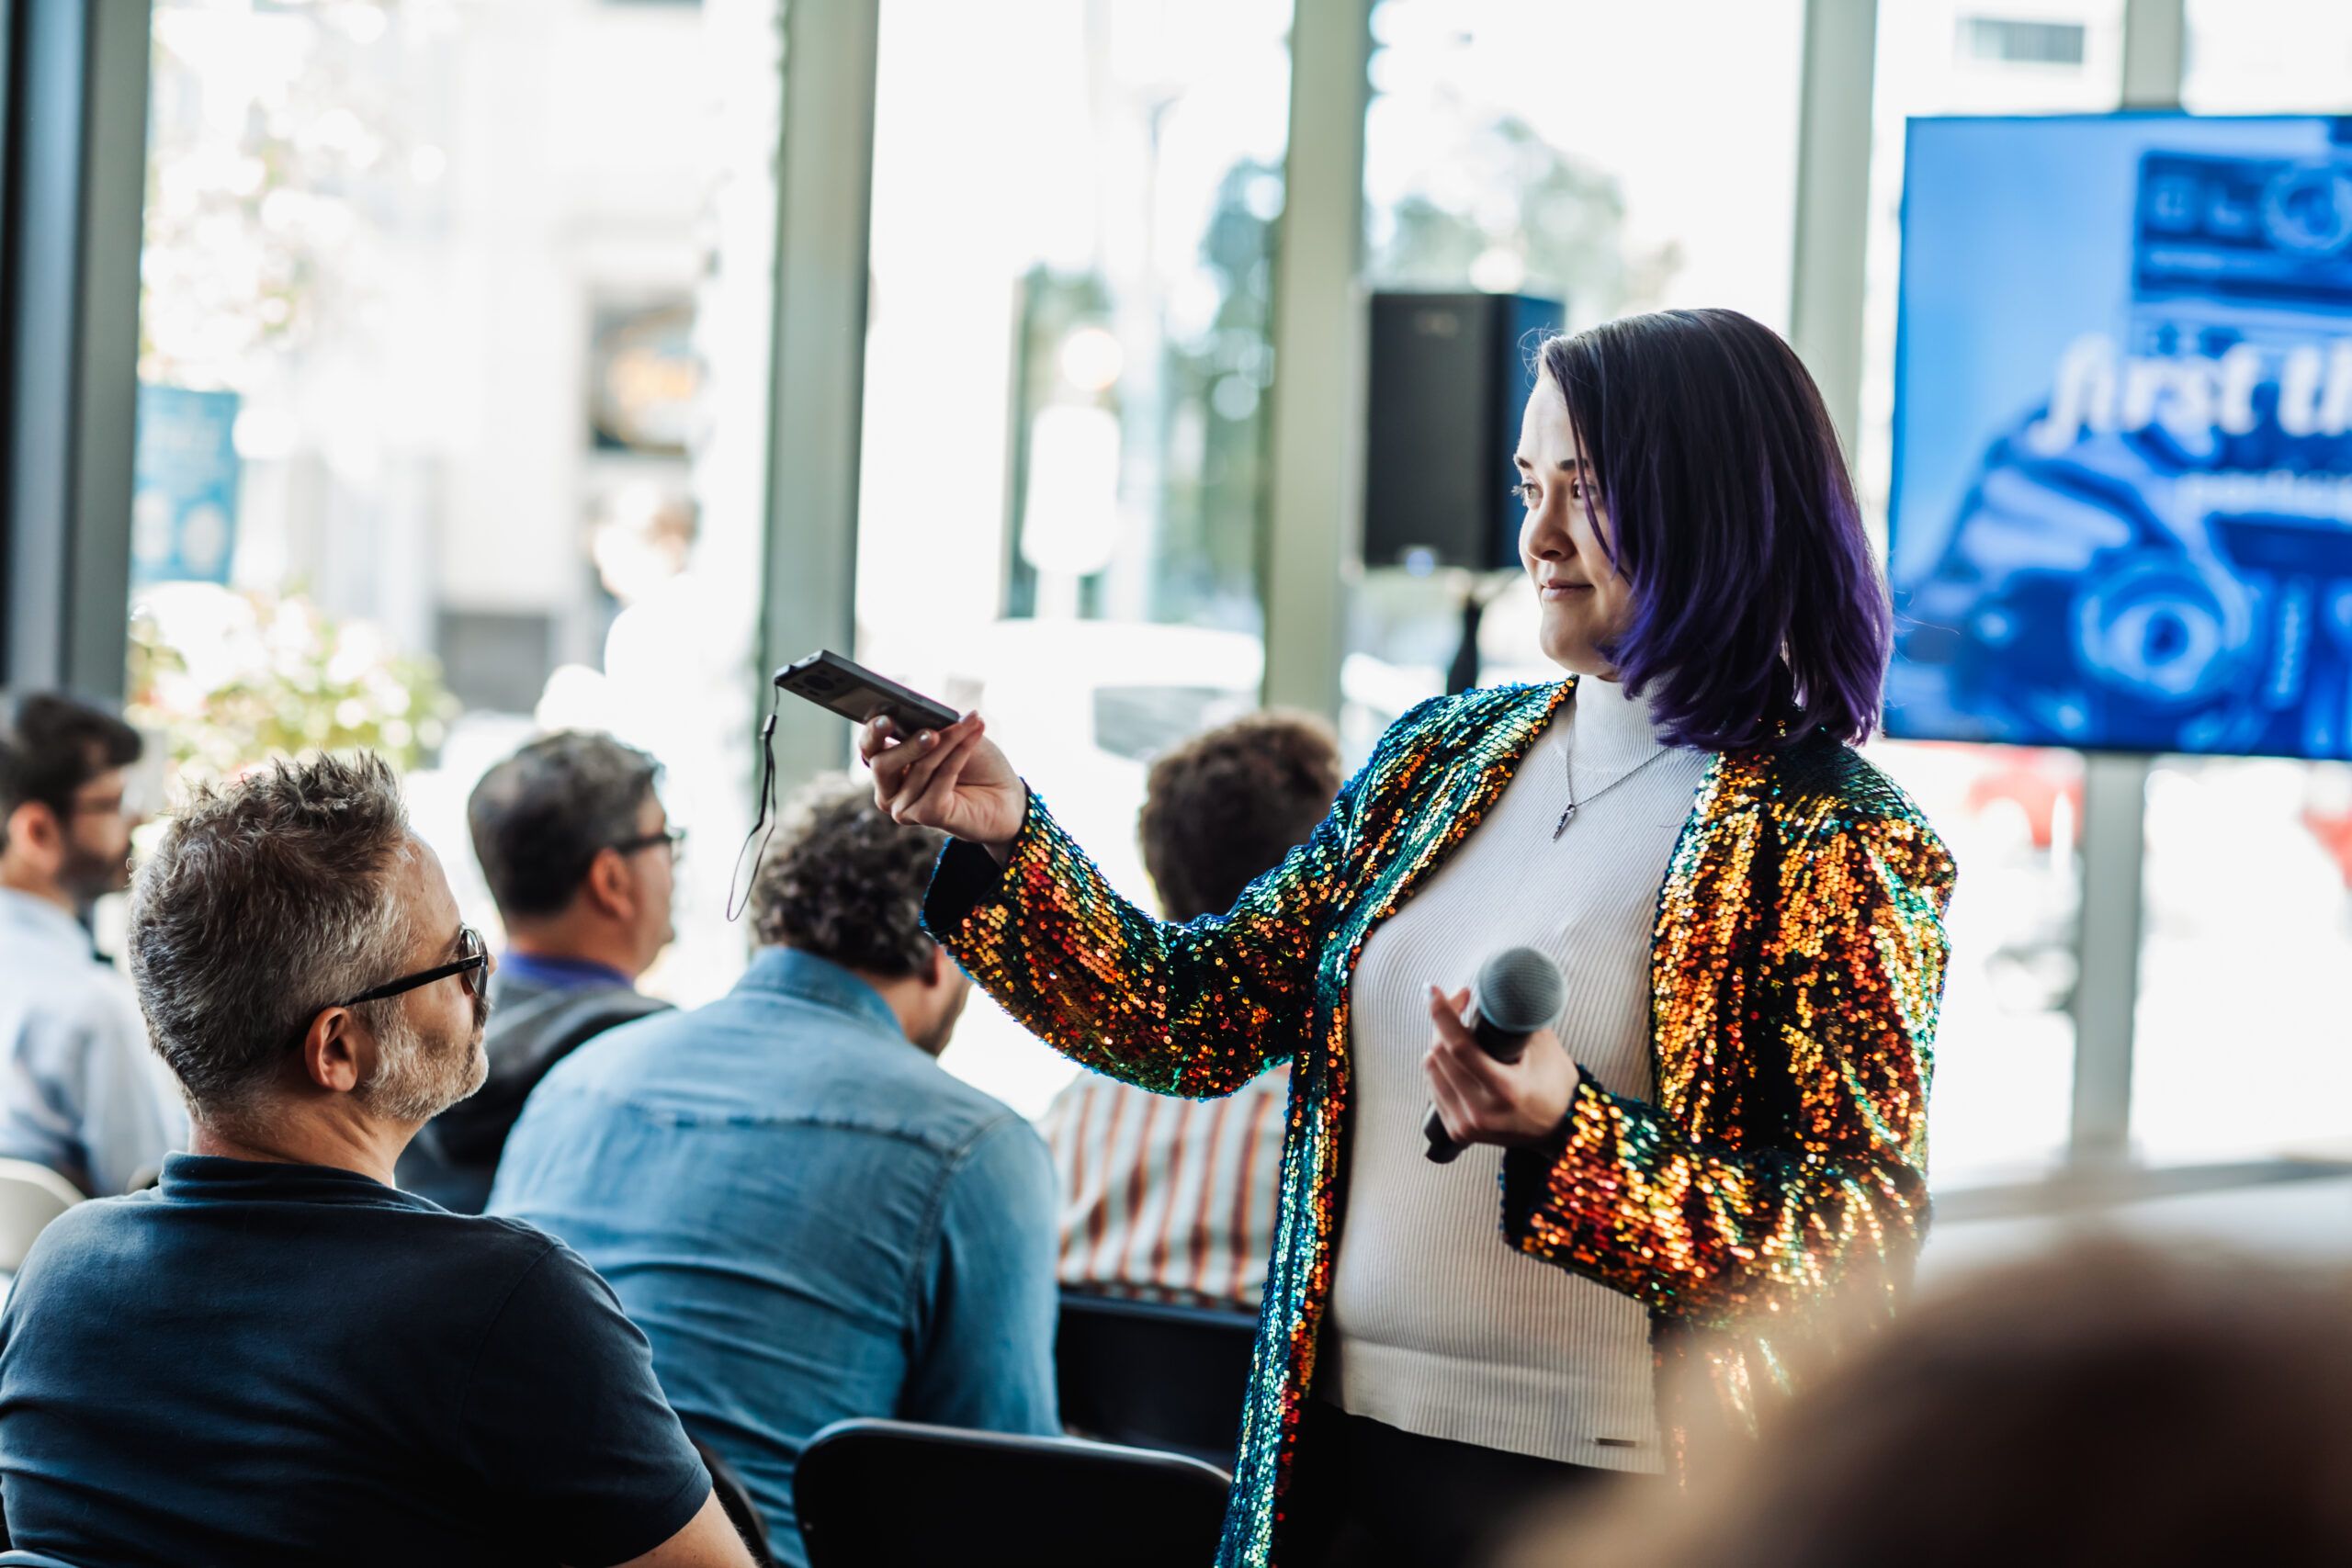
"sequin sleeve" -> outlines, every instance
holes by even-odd
[[[1634,1295],[1659,1313],[1706,1327],[1813,1304],[1851,1287],[1889,1290],[1906,1276],[1927,1223],[1926,1117],[1933,1039],[1947,950],[1942,917],[1954,878],[1951,859],[1923,822],[1896,818],[1843,826],[1782,858],[1776,883],[1782,913],[1756,953],[1746,986],[1775,987],[1779,1038],[1735,1041],[1736,1023],[1716,1015],[1701,1052],[1749,1054],[1747,1062],[1717,1061],[1700,1075],[1717,1101],[1746,1098],[1738,1108],[1662,1096],[1670,1111],[1580,1081],[1563,1127],[1546,1145],[1510,1151],[1504,1167],[1504,1233],[1515,1247]],[[1786,1127],[1784,1134],[1709,1136],[1715,1128]]]
[[[1032,791],[1028,816],[1001,873],[983,850],[954,842],[944,851],[925,903],[925,925],[977,982],[1032,1033],[1088,1066],[1157,1092],[1204,1099],[1231,1092],[1300,1048],[1309,1024],[1311,986],[1348,852],[1355,785],[1351,782],[1307,842],[1248,887],[1229,912],[1181,925],[1159,921],[1119,895]]]

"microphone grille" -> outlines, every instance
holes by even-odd
[[[1504,950],[1490,956],[1477,972],[1473,997],[1479,1017],[1498,1029],[1513,1033],[1530,1033],[1554,1024],[1565,1005],[1565,986],[1558,965],[1542,952],[1524,946]]]

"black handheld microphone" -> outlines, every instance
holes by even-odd
[[[1530,1035],[1555,1023],[1565,1005],[1565,985],[1557,964],[1544,953],[1530,947],[1515,947],[1493,954],[1479,968],[1472,987],[1473,1032],[1477,1043],[1491,1058],[1507,1064],[1518,1061]],[[1437,1164],[1450,1163],[1463,1152],[1463,1145],[1452,1140],[1433,1105],[1425,1118],[1426,1158]]]

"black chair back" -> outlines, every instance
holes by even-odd
[[[1057,1353],[1060,1406],[1064,1425],[1074,1433],[1113,1443],[1170,1450],[1223,1465],[1230,1464],[1237,1448],[1257,1321],[1240,1313],[1184,1308],[1065,1292],[1061,1298]]]
[[[765,1525],[745,1485],[723,1457],[707,1443],[689,1435],[692,1443],[711,1475],[714,1491],[725,1515],[745,1542],[758,1568],[773,1568],[774,1559]]]
[[[814,1436],[795,1468],[794,1499],[811,1568],[1199,1568],[1216,1558],[1229,1480],[1224,1471],[1190,1458],[1072,1439],[1018,1437],[883,1420],[852,1420],[833,1424]]]

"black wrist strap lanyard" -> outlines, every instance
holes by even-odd
[[[758,869],[776,827],[776,769],[774,743],[781,696],[780,686],[772,698],[771,711],[761,727],[760,739],[763,757],[757,814],[736,861],[730,878],[726,918],[731,922],[741,918],[755,887]],[[744,877],[744,865],[748,854],[752,873],[747,882]]]

